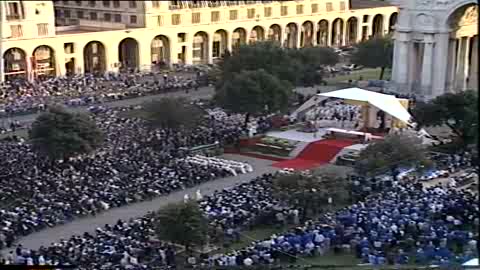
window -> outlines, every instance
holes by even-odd
[[[157,15],[157,26],[163,26],[164,24],[163,20],[163,16],[159,15],[158,17]]]
[[[341,1],[343,2],[340,2],[340,10],[344,11],[345,9],[346,11],[346,6],[345,2]]]
[[[285,16],[288,15],[288,6],[281,6],[281,16]]]
[[[333,4],[331,2],[327,2],[329,3],[326,3],[326,11],[329,12],[333,11]]]
[[[152,4],[153,8],[159,8],[160,6],[160,1],[152,1]]]
[[[130,18],[130,23],[132,24],[136,24],[137,22],[137,16],[135,15],[131,15]]]
[[[10,2],[12,3],[8,3],[7,18],[7,20],[17,20],[21,18],[23,16],[21,16],[19,3],[15,2]]]
[[[230,10],[229,15],[230,20],[237,20],[238,16],[238,11],[236,10]]]
[[[180,14],[173,14],[171,18],[172,20],[172,25],[177,25],[181,24],[181,18]]]
[[[137,8],[137,4],[136,1],[129,1],[129,7],[132,8]]]
[[[64,5],[68,5],[69,3],[69,1],[68,0],[64,0],[62,1]]]
[[[186,34],[184,33],[178,33],[177,38],[177,39],[179,43],[183,43],[186,42]]]
[[[109,13],[104,13],[104,21],[110,22],[112,18],[112,15]]]
[[[192,13],[192,23],[197,24],[195,23],[200,23],[200,13],[198,12],[194,12],[196,13]]]
[[[296,8],[296,12],[298,15],[303,14],[303,5],[297,5]]]
[[[89,6],[91,7],[95,7],[96,3],[96,1],[89,1]]]
[[[40,15],[40,10],[36,9],[35,8],[35,13],[36,15]]]
[[[247,10],[247,16],[249,19],[253,19],[255,16],[255,9],[253,8],[251,8]]]
[[[211,14],[211,22],[218,22],[220,19],[220,12],[218,11],[212,11]]]
[[[367,23],[369,18],[369,15],[364,15],[363,18],[363,23]]]
[[[41,24],[37,24],[38,35],[41,36],[47,36],[48,34],[48,24],[46,23],[39,23]]]
[[[115,8],[119,8],[120,6],[120,1],[118,0],[114,0],[113,3],[113,7]]]
[[[103,2],[103,6],[106,7],[110,7],[110,1],[101,1]]]
[[[64,43],[64,50],[65,54],[70,54],[74,53],[74,43]]]
[[[311,10],[313,10],[310,12],[315,13],[319,12],[318,11],[318,4],[314,3],[316,4],[312,4],[311,6]]]
[[[11,31],[11,37],[14,38],[18,38],[23,36],[22,25],[10,25]]]
[[[270,7],[265,7],[264,10],[264,17],[270,17],[271,15],[272,8]]]
[[[70,18],[71,16],[70,10],[64,10],[64,17],[66,18]]]
[[[77,18],[79,19],[83,19],[84,17],[84,12],[82,11],[77,11]]]
[[[82,1],[75,1],[75,2],[77,6],[81,6],[82,5]]]
[[[122,17],[121,14],[115,14],[114,16],[114,20],[115,22],[120,23],[122,21]]]
[[[62,10],[60,10],[56,8],[54,10],[54,16],[57,17],[61,17],[62,15]]]
[[[97,13],[95,12],[90,12],[90,19],[93,20],[97,20]]]

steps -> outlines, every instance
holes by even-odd
[[[298,142],[293,150],[289,153],[289,157],[291,158],[295,158],[298,155],[308,146],[309,142],[298,141]]]
[[[304,148],[296,158],[287,161],[283,161],[275,163],[272,166],[279,168],[292,168],[298,170],[304,170],[313,168],[331,162],[337,155],[342,149],[355,143],[350,140],[331,139],[327,139],[310,143]]]

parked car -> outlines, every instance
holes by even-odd
[[[348,64],[350,65],[346,65],[342,66],[342,70],[347,71],[351,71],[363,69],[363,66],[354,64]]]

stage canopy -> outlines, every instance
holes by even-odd
[[[472,259],[463,264],[463,266],[479,266],[479,259],[477,258],[473,259]]]
[[[330,92],[317,94],[317,96],[338,98],[348,100],[367,103],[385,112],[403,122],[407,124],[411,123],[412,119],[410,114],[406,108],[404,108],[400,102],[395,96],[391,95],[383,94],[358,88],[349,88]]]

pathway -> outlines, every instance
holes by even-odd
[[[116,223],[118,219],[128,220],[130,218],[139,217],[144,215],[151,211],[155,211],[164,206],[170,203],[182,201],[185,194],[189,194],[192,199],[198,189],[204,195],[210,195],[216,190],[232,187],[240,183],[247,182],[265,173],[277,171],[277,169],[270,166],[272,161],[258,159],[236,155],[229,154],[225,154],[223,158],[240,161],[247,162],[253,166],[254,170],[252,173],[239,175],[234,177],[228,177],[212,181],[190,188],[180,191],[178,191],[166,196],[162,196],[152,200],[138,203],[119,208],[115,208],[97,215],[78,219],[66,224],[43,230],[29,235],[20,239],[17,243],[21,243],[24,247],[32,249],[38,249],[41,245],[46,246],[63,239],[67,239],[74,235],[81,234],[85,232],[93,233],[97,227],[101,227],[107,224],[112,224]],[[11,250],[4,249],[1,253],[6,254]]]

